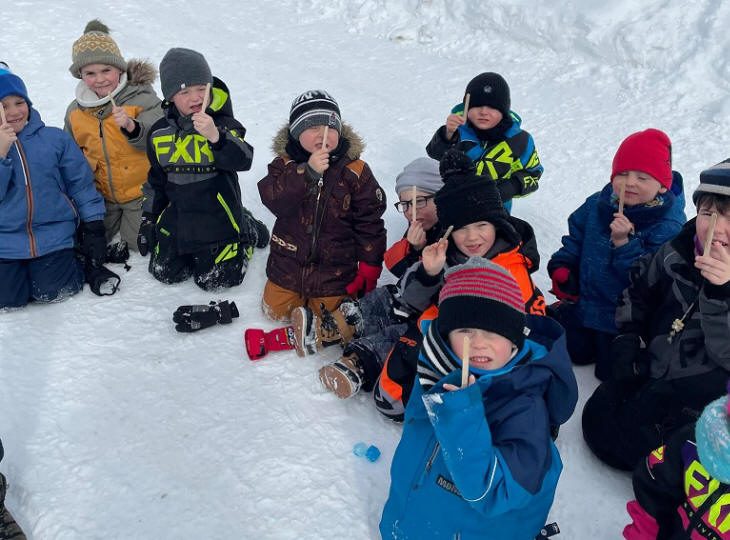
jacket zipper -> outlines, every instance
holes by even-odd
[[[307,268],[312,264],[312,260],[314,256],[316,247],[318,234],[317,219],[323,184],[323,177],[321,176],[318,181],[317,185],[318,187],[318,191],[315,204],[315,210],[312,225],[312,238],[309,257],[308,255],[305,267],[302,269],[301,280],[301,286],[302,296],[307,297],[304,293],[305,289],[305,276],[307,272]]]
[[[112,170],[105,139],[103,129],[103,120],[100,116],[98,117],[99,123],[99,130],[102,147],[102,150],[107,168],[107,180],[111,196],[114,202],[118,202],[115,192],[112,180]]]
[[[23,171],[25,178],[25,184],[27,204],[27,215],[26,228],[29,239],[30,254],[31,258],[37,257],[37,247],[32,228],[33,209],[34,205],[32,189],[32,184],[25,154],[22,145],[19,140],[15,142],[20,158]]]

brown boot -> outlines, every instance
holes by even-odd
[[[348,325],[342,313],[338,309],[331,313],[322,307],[322,317],[318,316],[309,307],[298,307],[291,312],[291,325],[293,329],[295,338],[295,347],[299,356],[306,356],[315,354],[324,348],[333,345],[343,345],[349,342],[354,336],[354,327]]]
[[[26,536],[20,528],[4,504],[6,489],[6,478],[0,473],[0,540],[26,540]]]
[[[359,391],[362,386],[364,373],[361,363],[356,353],[354,352],[342,357],[337,361],[323,366],[319,371],[319,377],[323,385],[341,399],[345,399],[353,396]]]

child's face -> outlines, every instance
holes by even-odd
[[[179,113],[183,116],[188,116],[201,111],[207,89],[207,85],[192,85],[182,89],[172,96],[172,101]]]
[[[28,121],[29,115],[29,108],[27,103],[24,98],[15,95],[11,95],[1,99],[5,112],[6,120],[16,134],[20,132],[24,128]]]
[[[99,98],[105,97],[112,93],[118,87],[122,71],[113,66],[104,64],[90,64],[81,68],[80,72],[82,79],[89,89],[93,91]]]
[[[652,176],[646,173],[639,171],[626,171],[620,173],[613,177],[611,181],[614,193],[618,196],[620,195],[621,186],[625,181],[624,204],[627,206],[632,206],[645,204],[651,201],[660,193],[664,193],[668,190]]]
[[[714,212],[718,214],[713,236],[711,247],[710,254],[715,259],[721,260],[721,249],[730,255],[730,217],[721,213],[717,210],[716,206],[713,202],[711,205],[704,205],[698,209],[698,213],[696,221],[696,234],[701,245],[704,246],[708,234],[711,221],[711,217]]]
[[[307,152],[312,153],[322,148],[324,130],[324,126],[314,126],[305,130],[300,134],[299,139],[300,144]],[[327,149],[331,151],[336,148],[339,143],[339,134],[335,128],[329,128],[327,138]]]
[[[501,335],[481,329],[462,328],[451,331],[448,337],[451,348],[458,357],[463,359],[464,339],[467,335],[470,343],[469,358],[470,365],[476,368],[484,370],[498,370],[507,364],[512,356],[514,345],[511,341]]]
[[[493,247],[496,237],[496,228],[490,222],[484,221],[472,223],[453,231],[452,236],[454,242],[459,251],[468,256],[483,257]]]
[[[486,106],[482,106],[480,107],[472,107],[468,109],[467,116],[468,120],[470,120],[473,125],[482,130],[490,129],[498,125],[504,116],[499,110]]]
[[[416,190],[416,200],[427,198],[425,201],[425,206],[416,209],[416,221],[420,223],[424,231],[428,231],[436,224],[438,220],[436,211],[436,207],[433,200],[433,195],[420,190]],[[399,198],[400,202],[407,202],[411,203],[404,214],[409,223],[412,222],[414,208],[413,197],[413,193],[412,189],[407,189],[400,193]]]

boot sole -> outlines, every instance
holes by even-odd
[[[339,369],[333,364],[329,364],[322,367],[319,371],[319,378],[324,387],[331,391],[340,399],[346,399],[352,397],[358,392],[359,388],[343,371]]]
[[[298,356],[303,357],[316,354],[316,342],[309,345],[306,344],[306,336],[309,334],[307,324],[306,308],[302,307],[298,307],[293,310],[291,314],[291,325],[294,331],[294,344]],[[309,325],[313,321],[309,318]]]

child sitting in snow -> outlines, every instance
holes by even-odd
[[[532,230],[528,224],[506,213],[495,185],[475,175],[473,165],[463,153],[454,150],[445,157],[440,166],[445,185],[434,197],[440,227],[454,226],[453,247],[446,250],[450,243],[444,239],[427,246],[422,252],[422,261],[415,263],[401,278],[395,292],[387,295],[369,295],[358,302],[347,297],[331,315],[327,312],[321,320],[314,316],[301,328],[325,328],[320,332],[332,342],[344,341],[343,357],[319,370],[324,386],[342,398],[350,397],[363,388],[368,389],[373,386],[394,343],[407,343],[412,350],[420,341],[420,336],[403,341],[402,334],[410,335],[409,328],[434,301],[441,286],[444,266],[462,263],[471,255],[492,258],[513,273],[520,285],[524,301],[531,312],[544,313],[544,300],[530,279],[529,272],[539,260]],[[415,374],[415,364],[402,366],[403,378],[398,381],[409,386]],[[305,343],[313,343],[312,352],[324,344],[322,339],[308,339],[318,333],[303,334]],[[388,341],[383,341],[383,331],[388,328]],[[302,334],[295,325],[298,336]]]
[[[474,163],[478,174],[495,181],[506,209],[510,212],[513,197],[525,196],[537,190],[540,177],[543,171],[532,136],[521,128],[521,118],[510,110],[510,89],[504,78],[497,73],[487,72],[474,77],[466,87],[464,101],[453,108],[444,125],[437,130],[426,148],[428,155],[439,161],[449,149],[454,147],[466,153]],[[463,110],[468,106],[465,118]]]
[[[653,451],[633,472],[633,485],[636,499],[628,503],[627,508],[633,522],[625,527],[622,535],[628,540],[654,540],[662,538],[677,540],[705,539],[726,540],[730,537],[730,518],[727,509],[730,499],[730,398],[726,395],[708,404],[696,424],[690,423],[673,434],[663,446]]]
[[[328,310],[333,311],[346,295],[357,297],[373,290],[380,275],[386,244],[386,231],[381,217],[385,210],[386,197],[366,162],[360,159],[365,144],[351,127],[342,123],[338,104],[326,91],[312,90],[298,96],[292,103],[288,125],[282,127],[274,139],[273,148],[277,156],[268,166],[268,174],[257,183],[262,203],[277,217],[272,232],[266,282],[262,302],[264,313],[273,320],[288,321],[296,308],[306,306],[320,314],[322,305]]]
[[[151,85],[156,77],[156,69],[147,62],[139,60],[125,61],[117,45],[109,35],[109,29],[98,20],[92,20],[87,25],[82,36],[73,43],[71,73],[75,78],[80,79],[75,92],[75,99],[68,107],[65,118],[65,130],[71,134],[84,153],[93,171],[97,188],[105,199],[106,213],[104,221],[107,242],[119,232],[124,245],[136,250],[136,240],[142,216],[142,186],[147,179],[150,165],[145,149],[148,131],[152,124],[162,117],[161,102]]]
[[[671,169],[671,142],[666,134],[656,129],[648,129],[628,136],[620,145],[614,157],[610,182],[600,191],[590,196],[568,219],[569,234],[562,238],[563,247],[553,254],[547,267],[553,283],[553,292],[560,302],[550,307],[550,313],[566,328],[567,346],[573,362],[580,365],[596,362],[595,373],[600,380],[606,380],[611,372],[610,343],[618,333],[614,319],[619,295],[629,284],[629,269],[634,261],[644,254],[653,253],[665,242],[676,236],[685,221],[682,176]],[[623,208],[618,200],[623,192]]]
[[[684,226],[675,238],[661,246],[655,254],[639,259],[630,272],[630,285],[623,293],[616,312],[616,321],[619,335],[611,344],[612,377],[598,387],[586,403],[583,413],[583,435],[589,447],[597,457],[609,465],[624,470],[632,470],[641,458],[662,444],[673,431],[696,418],[707,404],[723,394],[730,369],[730,164],[729,159],[701,173],[699,186],[692,197],[699,215]]]
[[[29,301],[57,302],[81,291],[85,278],[97,295],[112,281],[114,292],[120,279],[102,266],[106,256],[106,244],[104,236],[104,201],[94,186],[92,173],[86,160],[71,136],[59,129],[45,126],[38,112],[33,108],[23,81],[2,63],[0,69],[0,179],[0,309],[25,306]],[[81,236],[81,250],[86,262],[82,265],[74,252],[78,228]]]
[[[160,64],[164,116],[150,128],[146,151],[152,165],[148,180],[144,186],[143,217],[137,241],[140,252],[143,256],[150,252],[149,272],[164,284],[185,281],[192,273],[196,285],[205,290],[235,286],[243,281],[254,247],[264,247],[268,241],[268,232],[264,224],[258,221],[242,206],[241,193],[237,172],[250,169],[254,150],[244,139],[245,129],[233,116],[233,108],[228,88],[221,80],[213,77],[206,59],[198,52],[183,48],[173,48],[166,53]]]
[[[567,422],[577,402],[577,386],[565,347],[562,327],[550,318],[525,315],[521,287],[506,269],[480,256],[447,270],[439,298],[438,318],[425,325],[425,334],[418,361],[418,374],[408,406],[402,437],[392,460],[390,493],[381,517],[380,532],[383,538],[482,538],[492,540],[533,539],[541,531],[551,506],[563,464],[551,436],[551,426]],[[467,387],[461,387],[464,352],[469,342]]]

